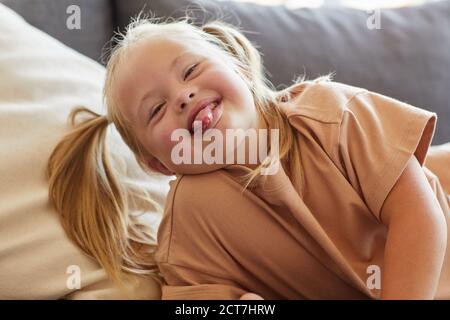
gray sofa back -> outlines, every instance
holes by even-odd
[[[0,2],[9,7],[21,15],[32,25],[54,37],[70,47],[97,61],[100,61],[102,49],[106,42],[112,37],[114,26],[114,10],[113,2],[109,0],[0,0]],[[72,5],[79,5],[81,13],[81,29],[68,30],[66,23],[71,14],[66,11]]]
[[[340,7],[325,7],[313,9],[289,9],[283,6],[265,6],[249,3],[239,3],[231,1],[177,0],[0,0],[21,14],[32,24],[86,55],[101,62],[101,50],[116,28],[123,30],[133,16],[143,9],[159,17],[181,17],[188,5],[197,24],[216,17],[240,27],[251,41],[258,46],[263,56],[263,61],[269,78],[276,87],[281,88],[288,86],[296,76],[304,74],[310,79],[330,72],[335,72],[335,80],[381,93],[422,108],[436,112],[438,116],[438,127],[432,144],[438,144],[450,141],[450,1],[441,1],[421,6],[395,9],[382,9],[378,17],[376,13]],[[65,10],[72,3],[81,7],[82,30],[68,30],[65,25],[68,15]],[[379,18],[380,28],[371,29],[367,26]],[[200,8],[207,9],[205,14]]]

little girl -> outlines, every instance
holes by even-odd
[[[259,52],[236,28],[217,21],[196,28],[185,20],[157,24],[147,19],[138,19],[132,23],[113,51],[108,63],[104,94],[108,113],[104,117],[81,107],[72,113],[72,121],[81,110],[90,113],[56,148],[49,162],[50,196],[69,235],[84,250],[99,261],[113,279],[120,282],[126,273],[148,273],[155,262],[163,278],[162,299],[237,299],[251,292],[265,299],[450,299],[450,260],[447,247],[450,185],[442,185],[432,170],[449,177],[450,143],[440,149],[433,169],[424,166],[436,125],[435,114],[367,90],[322,79],[315,81],[299,80],[286,90],[276,91],[264,76]],[[144,169],[176,177],[171,183],[164,214],[157,235],[157,248],[153,249],[129,219],[127,208],[129,190],[120,183],[105,147],[105,129],[113,123]],[[252,151],[243,138],[233,148],[215,148],[214,159],[232,155],[234,162],[214,161],[181,162],[175,160],[180,140],[172,138],[177,129],[188,143],[183,152],[208,148],[213,129],[227,137],[221,146],[230,146],[226,131],[277,132],[279,140],[263,140],[257,134],[258,145],[271,151],[266,158],[249,161]],[[236,163],[237,151],[244,145],[245,161]],[[262,175],[263,170],[275,167],[275,171]],[[182,154],[184,159],[192,159],[191,155]]]

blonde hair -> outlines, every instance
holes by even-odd
[[[103,116],[83,107],[74,109],[69,118],[74,129],[59,142],[50,157],[47,172],[49,179],[49,198],[60,215],[64,229],[71,239],[83,250],[98,261],[112,279],[121,285],[125,272],[144,275],[148,274],[157,275],[160,280],[153,256],[155,245],[150,243],[154,237],[140,230],[130,217],[129,200],[131,196],[141,199],[150,206],[156,206],[155,202],[142,190],[131,185],[123,186],[120,173],[113,164],[105,142],[106,128],[112,122],[123,139],[134,154],[140,167],[147,172],[151,172],[146,163],[144,149],[132,132],[130,124],[121,113],[113,88],[117,69],[132,46],[140,41],[159,35],[182,35],[196,41],[202,41],[218,54],[223,54],[232,67],[240,74],[252,93],[257,108],[267,125],[267,129],[279,129],[279,159],[285,161],[292,182],[298,186],[302,184],[302,172],[300,160],[300,152],[294,130],[278,105],[280,101],[289,101],[293,95],[289,88],[278,92],[265,77],[260,54],[254,45],[237,28],[218,20],[207,23],[200,27],[193,26],[185,19],[155,23],[153,18],[143,18],[140,13],[127,28],[125,35],[119,33],[112,40],[117,44],[111,52],[106,68],[106,75],[103,95],[107,110],[107,115]],[[244,189],[260,174],[263,164],[244,177],[247,182]],[[79,123],[74,122],[79,113],[88,114],[88,118]],[[295,83],[303,82],[305,78],[298,78]]]

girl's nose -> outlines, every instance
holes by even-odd
[[[195,95],[195,93],[191,91],[185,91],[187,92],[183,93],[181,99],[182,99],[181,106],[181,111],[188,105]]]

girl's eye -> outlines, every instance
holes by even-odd
[[[153,109],[152,114],[151,112],[150,120],[160,111],[163,105],[164,104],[161,104],[159,105]]]
[[[188,69],[188,70],[185,75],[184,80],[186,80],[186,78],[190,75],[197,65],[196,63],[195,65],[194,65]]]

